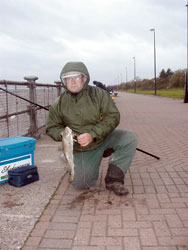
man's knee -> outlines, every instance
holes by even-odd
[[[130,145],[134,148],[135,147],[136,149],[138,142],[138,138],[136,134],[134,132],[126,130],[119,130],[118,132],[120,144],[124,145],[128,146],[126,145]]]
[[[134,132],[130,131],[126,131],[128,135],[129,140],[132,145],[136,147],[138,143],[138,138],[136,134]]]

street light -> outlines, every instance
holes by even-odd
[[[134,63],[134,91],[136,94],[136,61],[135,57],[133,57]]]
[[[125,67],[126,73],[126,77],[125,80],[127,84],[127,67]]]
[[[153,29],[150,29],[150,31],[153,31],[154,37],[154,86],[155,96],[156,94],[157,85],[156,74],[156,50],[155,35],[155,28],[151,28]]]
[[[122,72],[120,75],[121,79],[121,84],[122,82]]]
[[[185,76],[185,80],[184,95],[184,103],[188,103],[188,0],[187,1],[187,6],[186,4],[187,10],[187,68]]]

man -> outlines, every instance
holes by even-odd
[[[124,186],[124,176],[130,165],[136,150],[137,142],[137,137],[133,132],[115,129],[118,125],[120,120],[120,113],[108,93],[104,90],[100,88],[88,85],[90,78],[87,68],[82,62],[68,62],[62,69],[60,76],[63,86],[65,90],[57,100],[52,104],[50,108],[46,125],[46,130],[47,134],[57,141],[61,141],[61,134],[67,126],[72,129],[74,135],[77,135],[77,142],[74,143],[74,152],[75,176],[72,183],[76,188],[83,189],[93,186],[97,181],[99,173],[99,168],[102,158],[105,157],[110,156],[109,165],[105,179],[106,188],[118,195],[124,195],[128,194],[128,190]]]
[[[96,85],[96,86],[101,88],[109,92],[105,85],[100,82],[96,81],[93,81],[93,84]]]

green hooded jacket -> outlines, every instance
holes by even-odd
[[[96,148],[102,143],[109,133],[113,131],[118,125],[120,120],[120,114],[115,104],[112,100],[109,94],[104,90],[100,88],[88,85],[90,78],[88,71],[85,65],[81,62],[68,62],[64,67],[60,75],[61,80],[63,74],[72,71],[82,72],[87,78],[83,89],[76,95],[69,92],[65,85],[63,84],[65,90],[56,100],[50,107],[46,124],[46,133],[56,141],[60,141],[61,137],[60,135],[63,131],[66,126],[70,127],[76,135],[86,133],[90,133],[94,141],[85,147],[81,147],[79,143],[74,143],[74,152],[88,151]]]

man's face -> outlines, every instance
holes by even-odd
[[[83,88],[85,83],[85,79],[86,80],[84,76],[80,74],[80,75],[73,77],[69,77],[65,78],[65,81],[67,89],[72,93],[79,93]]]

